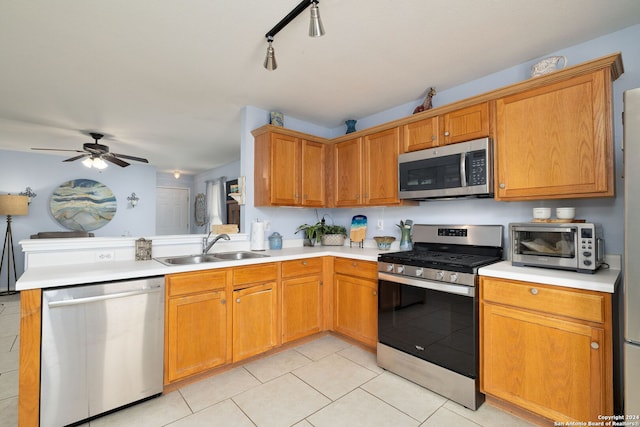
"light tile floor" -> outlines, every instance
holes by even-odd
[[[375,356],[332,335],[327,335],[292,349],[252,362],[182,388],[173,392],[92,421],[89,427],[110,426],[168,426],[175,427],[222,426],[226,427],[275,426],[318,427],[393,426],[522,427],[533,425],[486,404],[482,405],[477,411],[471,411],[443,397],[384,370],[376,365]],[[17,425],[17,381],[19,334],[19,296],[0,296],[0,427]]]

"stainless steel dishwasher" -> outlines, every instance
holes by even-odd
[[[42,323],[40,426],[62,426],[91,418],[112,410],[161,393],[163,386],[164,316],[164,277],[155,277],[143,279],[94,284],[45,290],[43,294]]]

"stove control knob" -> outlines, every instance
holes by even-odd
[[[393,264],[389,264],[386,266],[386,270],[389,272],[393,272],[394,268],[394,265]]]
[[[423,268],[417,268],[415,271],[415,276],[420,277],[422,277],[423,273]]]
[[[399,273],[403,273],[405,268],[404,267],[403,265],[399,265],[398,267],[397,265],[396,272]]]
[[[438,271],[436,274],[436,279],[441,280],[444,278],[444,271]]]
[[[458,278],[458,275],[456,273],[452,273],[450,276],[450,281],[452,282],[456,282]]]

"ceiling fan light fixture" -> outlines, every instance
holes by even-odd
[[[90,168],[92,167],[93,163],[93,158],[89,157],[88,157],[82,161],[82,163],[85,167]]]
[[[310,11],[310,15],[309,36],[312,37],[319,37],[324,35],[325,31],[321,20],[317,1],[313,1],[311,5]]]
[[[94,158],[92,166],[97,169],[100,170],[102,170],[108,167],[108,165],[101,157],[97,157],[95,158]]]
[[[277,63],[275,57],[275,51],[272,45],[272,39],[268,39],[268,46],[266,55],[264,63],[264,68],[268,69],[266,70],[272,71],[276,69],[277,67]]]

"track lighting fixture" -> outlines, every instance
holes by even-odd
[[[302,0],[292,11],[273,27],[270,31],[265,34],[268,44],[266,57],[264,63],[264,67],[268,70],[274,70],[278,67],[275,58],[275,51],[272,44],[275,35],[287,25],[305,9],[311,5],[310,15],[309,36],[312,37],[319,37],[325,34],[324,28],[321,21],[318,5],[319,1],[317,0]]]

